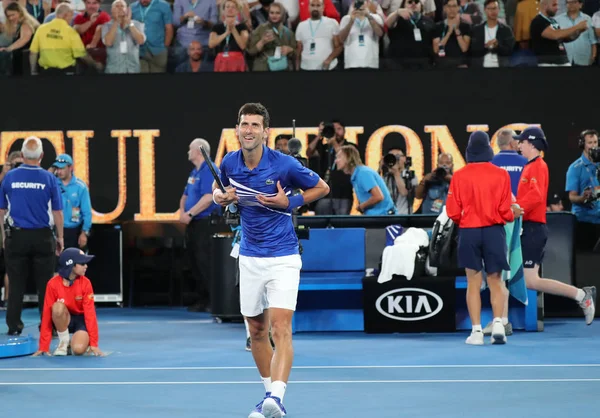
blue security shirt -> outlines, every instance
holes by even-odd
[[[263,146],[263,154],[258,166],[250,171],[245,164],[241,150],[228,153],[224,158],[221,164],[221,178],[224,185],[236,187],[236,193],[239,198],[238,206],[241,218],[242,234],[240,245],[240,255],[254,257],[280,257],[299,253],[298,240],[292,223],[291,210],[283,210],[264,207],[256,198],[257,195],[274,196],[278,191],[277,186],[278,180],[286,193],[290,192],[294,189],[306,190],[315,187],[319,181],[319,176],[314,172],[306,168],[294,158]]]
[[[364,215],[387,215],[391,209],[396,214],[396,208],[384,180],[376,171],[365,165],[361,165],[356,167],[351,177],[351,181],[358,200],[360,204],[366,201],[371,197],[370,190],[377,186],[379,187],[384,197],[382,201],[364,211]]]
[[[72,229],[81,227],[82,231],[89,232],[92,225],[92,212],[90,196],[88,188],[84,182],[73,175],[69,183],[66,186],[61,180],[57,178],[62,197],[64,220],[64,228]]]
[[[491,163],[507,171],[511,180],[511,188],[512,194],[516,196],[523,168],[527,164],[528,160],[517,152],[512,150],[502,150],[492,158]]]
[[[187,212],[206,194],[212,195],[212,186],[214,179],[209,167],[206,162],[203,162],[199,169],[194,168],[191,172],[186,186],[183,193],[187,198],[184,205],[184,210]],[[193,219],[200,219],[208,216],[220,207],[213,202],[203,211],[195,215]],[[219,170],[213,162],[213,166],[219,175]]]
[[[51,211],[63,210],[62,201],[57,181],[54,175],[38,166],[23,164],[5,174],[1,187],[0,200],[0,209],[7,209],[13,221],[13,226],[25,229],[32,229],[49,228],[51,224]]]
[[[571,164],[567,170],[566,179],[566,186],[565,188],[567,192],[575,191],[578,195],[582,195],[588,186],[600,193],[600,185],[596,173],[597,168],[600,167],[599,163],[591,163],[582,153],[581,157]],[[572,204],[572,213],[576,215],[577,219],[582,222],[600,224],[600,201],[597,200],[587,205]]]

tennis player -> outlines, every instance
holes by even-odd
[[[293,226],[291,214],[293,209],[326,196],[329,192],[329,187],[317,174],[306,168],[292,157],[268,148],[264,145],[269,133],[270,114],[263,105],[258,103],[247,103],[240,108],[236,128],[241,150],[227,154],[221,164],[221,180],[227,189],[225,194],[214,184],[213,200],[224,207],[234,202],[238,205],[241,218],[242,236],[239,255],[241,312],[248,321],[252,341],[251,350],[267,394],[250,414],[249,418],[279,418],[286,414],[283,400],[293,360],[292,334],[291,323],[296,304],[302,263],[299,253],[299,243]],[[276,348],[274,353],[269,340],[269,323]],[[292,189],[301,189],[305,193],[288,197]]]
[[[527,288],[533,290],[574,299],[582,309],[585,316],[586,325],[590,325],[594,321],[596,296],[596,287],[585,287],[581,289],[555,280],[540,278],[539,269],[543,260],[547,237],[546,214],[549,174],[547,165],[540,156],[542,151],[547,150],[548,144],[542,129],[532,126],[523,130],[520,135],[513,136],[518,140],[521,153],[528,161],[523,170],[517,194],[517,202],[524,210],[521,239],[524,273]]]
[[[57,356],[66,356],[70,348],[74,355],[83,355],[89,350],[96,356],[104,356],[98,346],[98,328],[94,302],[94,292],[90,281],[85,275],[87,268],[87,263],[91,261],[94,256],[87,255],[81,250],[77,248],[68,248],[60,254],[58,274],[48,282],[45,296],[40,333],[39,349],[33,356],[50,355],[50,345],[52,337],[52,323],[57,328],[59,343],[53,354]],[[73,334],[72,341],[69,334]]]
[[[472,345],[484,345],[484,337],[481,325],[481,301],[482,271],[486,271],[491,303],[494,317],[491,340],[492,344],[506,344],[505,330],[501,319],[504,306],[504,298],[501,274],[503,270],[511,270],[508,263],[506,235],[504,225],[514,220],[515,215],[520,215],[519,208],[511,206],[512,196],[510,178],[508,172],[490,163],[494,155],[486,132],[478,131],[471,134],[466,151],[467,165],[455,173],[451,181],[446,204],[447,215],[459,226],[458,259],[460,267],[465,268],[467,279],[467,305],[472,325],[472,331],[465,343]]]

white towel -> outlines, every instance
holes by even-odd
[[[404,275],[408,280],[412,279],[414,271],[416,254],[421,246],[427,246],[429,242],[428,234],[423,229],[413,228],[409,228],[405,233],[395,239],[393,246],[389,246],[384,249],[382,257],[382,269],[378,279],[378,283],[384,283],[392,280],[393,275]]]

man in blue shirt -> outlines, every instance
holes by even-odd
[[[511,187],[512,193],[515,197],[517,195],[518,187],[523,167],[527,164],[528,160],[517,152],[518,148],[518,142],[513,139],[514,131],[506,129],[500,132],[497,138],[497,143],[500,150],[493,158],[491,162],[495,165],[504,169],[508,172],[511,180]]]
[[[8,229],[0,221],[0,226],[4,239],[7,272],[11,282],[6,319],[8,327],[8,335],[20,335],[24,327],[21,317],[23,298],[29,277],[34,277],[36,281],[40,313],[41,315],[47,282],[52,278],[54,271],[54,260],[55,252],[60,253],[64,247],[62,202],[57,182],[53,175],[39,166],[43,155],[42,141],[36,137],[28,137],[24,142],[22,147],[23,165],[6,173],[0,190],[0,219],[4,219],[8,211]],[[54,224],[56,228],[56,240],[51,228]]]
[[[140,69],[141,73],[166,73],[168,56],[168,48],[172,41],[174,34],[174,30],[172,22],[172,13],[170,5],[165,0],[140,0],[133,3],[130,7],[132,19],[142,23],[144,26],[144,33],[147,39],[140,48]]]
[[[600,234],[600,192],[600,183],[598,179],[598,171],[600,164],[592,161],[590,151],[598,147],[598,132],[594,130],[586,130],[581,133],[579,139],[579,146],[582,150],[581,156],[569,166],[566,176],[566,190],[569,194],[569,199],[572,204],[572,212],[577,219],[576,246],[578,250],[592,251]]]
[[[195,166],[191,172],[182,196],[180,200],[180,222],[187,225],[185,235],[187,251],[189,258],[193,277],[196,283],[196,291],[198,295],[198,301],[188,309],[194,312],[210,311],[210,255],[210,246],[212,231],[210,216],[213,212],[220,212],[220,208],[212,201],[212,184],[214,180],[209,167],[203,157],[200,147],[204,147],[210,156],[210,145],[205,139],[197,138],[189,144],[188,159]],[[218,168],[213,164],[218,173]]]
[[[293,359],[291,322],[296,305],[302,262],[299,253],[299,244],[292,221],[292,210],[326,196],[329,192],[329,187],[317,174],[303,166],[295,158],[267,148],[264,144],[269,134],[270,119],[267,109],[259,103],[247,103],[239,110],[236,130],[241,146],[241,150],[227,154],[221,164],[221,180],[227,189],[225,194],[214,183],[213,200],[223,206],[237,204],[241,219],[242,233],[239,255],[241,312],[248,321],[252,340],[251,349],[265,388],[266,395],[250,414],[249,418],[279,418],[286,413],[282,403]],[[274,355],[268,336],[269,322],[276,348]],[[304,193],[288,197],[292,189],[303,189]]]
[[[434,171],[424,176],[415,190],[415,198],[424,200],[421,205],[421,214],[439,214],[446,201],[453,172],[453,159],[451,154],[447,153],[441,153],[438,157],[438,166]]]
[[[56,159],[52,166],[56,168],[55,174],[59,180],[59,187],[61,191],[63,205],[64,225],[64,234],[65,248],[77,248],[84,249],[86,248],[92,225],[92,210],[90,196],[87,185],[73,174],[73,159],[67,154],[61,154]]]

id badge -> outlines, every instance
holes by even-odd
[[[559,44],[559,50],[564,51],[565,51],[565,49],[564,44],[560,43]]]
[[[189,18],[191,19],[188,19],[187,24],[187,28],[189,29],[193,29],[195,24],[195,22],[193,18]]]
[[[80,208],[76,207],[73,207],[72,209],[71,218],[71,222],[78,223],[79,223],[80,217]]]
[[[230,251],[230,256],[237,259],[239,256],[240,247],[239,243],[235,243],[232,248],[231,253]]]
[[[422,40],[422,36],[421,32],[419,28],[414,28],[413,32],[414,34],[414,38],[416,42],[421,42]]]
[[[440,47],[438,54],[439,57],[445,57],[445,51],[443,47]]]
[[[229,57],[228,49],[225,49],[223,52],[223,57],[227,58],[228,57]]]
[[[433,212],[439,213],[441,210],[444,204],[444,201],[440,199],[437,199],[432,203],[431,210]]]
[[[126,54],[128,50],[127,43],[126,41],[121,41],[120,44],[120,53],[122,54]]]
[[[364,34],[360,34],[358,38],[359,46],[365,46]]]
[[[313,42],[311,42],[309,47],[309,51],[311,55],[314,55],[316,50],[316,44],[313,40]]]
[[[278,46],[275,48],[274,57],[276,59],[280,59],[281,57],[281,48],[282,47]]]

